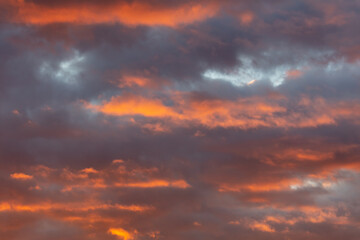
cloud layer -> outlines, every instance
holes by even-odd
[[[0,235],[3,240],[87,239],[92,240],[207,239],[333,240],[342,239],[357,240],[360,233],[360,174],[360,33],[358,28],[360,5],[359,1],[281,1],[208,1],[108,0],[104,1],[0,0]]]

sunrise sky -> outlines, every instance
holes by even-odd
[[[98,0],[0,0],[0,240],[284,240],[360,240],[360,0]]]

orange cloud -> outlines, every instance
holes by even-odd
[[[249,227],[254,230],[256,230],[264,232],[275,232],[275,230],[268,225],[269,224],[253,221],[255,222],[251,223]]]
[[[221,127],[227,128],[234,127],[245,129],[259,127],[281,127],[288,128],[293,127],[302,128],[336,124],[338,119],[345,119],[358,120],[360,114],[353,110],[359,107],[360,104],[356,102],[341,102],[331,103],[322,98],[311,99],[304,96],[298,103],[300,111],[291,111],[287,113],[287,99],[283,98],[275,99],[255,97],[233,100],[217,99],[195,100],[190,98],[187,94],[179,93],[175,93],[169,98],[174,104],[167,106],[159,99],[133,95],[128,95],[113,97],[108,101],[105,101],[98,105],[85,103],[86,108],[109,115],[120,116],[129,116],[139,115],[151,118],[166,119],[170,120],[166,124],[186,125],[192,123],[200,124],[210,128]],[[152,125],[144,125],[145,128],[160,132],[169,132],[169,126],[152,123]]]
[[[103,105],[93,105],[87,104],[88,108],[105,113],[105,114],[121,116],[126,115],[142,115],[148,117],[167,117],[177,115],[170,107],[164,106],[160,100],[156,99],[147,99],[143,97],[129,96],[121,96],[119,97],[112,97],[109,102],[104,102]]]
[[[241,23],[241,24],[245,25],[249,25],[254,19],[254,14],[252,12],[248,11],[246,12],[244,12],[240,14],[239,19]]]
[[[148,78],[132,76],[125,76],[121,79],[123,80],[117,85],[120,87],[132,87],[136,86],[143,87],[149,85],[151,82]]]
[[[13,179],[22,180],[28,180],[33,179],[33,176],[22,173],[14,173],[9,176]]]
[[[134,235],[129,232],[121,228],[110,228],[108,232],[113,235],[117,236],[119,239],[126,240],[130,240],[134,239]]]
[[[275,230],[269,225],[264,221],[259,221],[253,220],[246,219],[239,221],[240,220],[230,221],[229,224],[234,225],[242,225],[254,231],[269,232],[275,232]]]
[[[58,211],[63,210],[61,211],[81,212],[85,212],[97,210],[122,210],[134,212],[142,212],[152,210],[153,208],[149,206],[133,205],[127,205],[113,204],[115,205],[107,204],[103,204],[100,202],[87,202],[86,201],[79,203],[63,203],[65,204],[58,203],[54,203],[46,202],[35,204],[24,204],[12,202],[4,202],[0,203],[0,212],[4,211],[23,212],[28,212],[51,211]]]
[[[59,169],[40,166],[29,167],[29,171],[33,177],[32,186],[28,187],[28,183],[24,184],[27,188],[26,192],[21,190],[15,194],[13,199],[3,199],[0,203],[0,213],[5,214],[15,214],[20,215],[25,214],[31,216],[39,216],[71,224],[78,228],[87,229],[92,226],[97,229],[95,235],[101,236],[109,230],[109,233],[120,239],[136,239],[137,231],[127,231],[121,228],[115,227],[121,224],[125,224],[130,227],[135,218],[146,218],[158,212],[156,202],[151,199],[144,199],[140,201],[134,201],[125,198],[131,197],[133,193],[137,193],[147,189],[151,189],[155,192],[162,188],[160,192],[172,189],[186,189],[191,187],[185,180],[179,179],[172,180],[162,174],[157,168],[153,167],[146,168],[135,164],[134,162],[117,159],[112,161],[108,166],[101,169],[90,167],[76,170],[68,168],[61,168]],[[117,191],[122,192],[126,197],[122,199],[103,197]],[[19,174],[12,174],[12,176],[23,176]],[[36,197],[37,193],[42,196]],[[130,189],[121,189],[119,188],[132,188]],[[33,193],[34,197],[29,198]]]
[[[275,191],[286,190],[290,189],[290,185],[296,184],[301,182],[301,180],[297,179],[282,179],[284,180],[269,182],[270,181],[264,182],[245,184],[227,184],[225,183],[221,184],[218,190],[221,192],[239,192],[243,191],[256,192],[262,192]]]
[[[171,181],[161,180],[153,180],[149,181],[143,182],[121,183],[116,183],[115,186],[120,187],[124,187],[143,188],[152,188],[163,187],[180,188],[185,189],[190,187],[190,186],[186,181],[182,180]]]
[[[292,148],[288,148],[290,149],[279,150],[280,152],[278,153],[274,153],[276,159],[281,161],[289,159],[300,161],[322,161],[327,159],[331,159],[333,155],[333,152],[326,149],[318,149],[314,150],[312,149]],[[337,148],[335,145],[334,148],[336,147]]]
[[[185,119],[192,121],[197,121],[206,126],[213,127],[230,127],[249,128],[259,126],[268,126],[272,124],[265,118],[272,118],[273,113],[280,113],[285,111],[285,109],[277,104],[272,104],[264,102],[260,99],[254,98],[249,99],[239,99],[234,101],[222,100],[191,101],[189,105],[182,110]]]
[[[256,220],[250,219],[242,219],[230,221],[229,224],[234,225],[241,225],[246,227],[255,231],[270,232],[276,232],[272,225],[275,223],[278,224],[283,224],[292,226],[299,222],[316,223],[330,222],[338,225],[347,224],[351,224],[347,216],[338,216],[336,212],[337,212],[337,208],[333,207],[323,207],[323,208],[312,206],[307,206],[305,207],[292,208],[284,209],[278,209],[283,213],[274,215],[268,215],[261,219]],[[286,232],[288,231],[287,227],[284,229],[279,232]],[[292,212],[296,212],[301,214],[292,214]]]
[[[23,22],[31,24],[69,23],[89,24],[104,23],[113,23],[118,22],[129,25],[158,25],[175,26],[181,24],[186,24],[206,19],[216,14],[218,8],[214,3],[202,4],[183,4],[176,8],[164,7],[154,7],[149,4],[136,2],[126,3],[127,2],[111,4],[113,5],[95,6],[90,4],[84,5],[68,5],[53,7],[42,5],[38,5],[23,1],[14,1],[10,2],[18,8],[18,12],[14,19],[17,22]]]
[[[104,101],[99,105],[85,103],[86,108],[109,115],[122,116],[129,116],[140,115],[145,117],[172,120],[162,124],[152,123],[150,125],[143,124],[144,128],[159,132],[170,132],[169,124],[184,125],[195,123],[203,125],[211,128],[220,127],[236,127],[245,129],[257,127],[296,127],[300,128],[336,124],[338,119],[345,119],[358,120],[359,114],[354,109],[358,107],[359,103],[355,102],[340,102],[332,103],[320,98],[311,99],[304,96],[298,103],[300,111],[293,111],[287,112],[287,99],[283,98],[279,99],[274,99],[255,97],[233,100],[215,99],[195,100],[183,93],[175,93],[167,99],[173,101],[172,105],[166,106],[162,100],[154,98],[147,98],[142,96],[128,95],[112,97],[109,101]]]
[[[301,211],[302,214],[299,216],[295,216],[291,217],[291,214],[286,216],[287,217],[281,216],[269,216],[265,217],[264,222],[268,224],[273,223],[280,223],[284,224],[293,225],[299,222],[319,223],[326,222],[331,222],[337,224],[349,224],[348,216],[344,215],[345,216],[338,216],[337,212],[337,208],[333,207],[322,207],[324,208],[313,206],[304,206],[306,207],[292,208],[283,208],[282,211],[288,212],[297,211]]]
[[[218,99],[199,101],[189,100],[186,95],[182,95],[174,97],[174,106],[165,106],[163,102],[157,99],[151,99],[140,96],[130,95],[126,96],[112,97],[110,101],[106,101],[99,105],[85,103],[85,107],[109,115],[122,116],[141,115],[146,117],[161,118],[169,118],[174,121],[170,122],[179,124],[189,122],[196,122],[209,127],[235,127],[246,128],[260,126],[269,126],[273,124],[273,114],[284,112],[286,109],[276,104],[266,103],[261,99],[256,98],[248,99],[240,99],[235,101],[231,101]],[[165,130],[164,126],[161,127]]]
[[[62,186],[61,192],[65,194],[76,190],[105,189],[116,187],[119,188],[171,188],[186,189],[192,186],[183,179],[174,179],[176,180],[161,178],[158,174],[158,169],[154,168],[143,168],[134,166],[130,167],[122,160],[117,159],[113,161],[110,167],[99,170],[92,168],[86,168],[78,171],[65,168],[56,170],[54,169],[48,169],[49,175],[44,175],[42,171],[43,167],[37,167],[31,168],[33,171],[33,175],[38,178],[37,187],[39,189],[47,189],[50,184],[57,184],[58,186]],[[114,167],[114,163],[119,166]]]

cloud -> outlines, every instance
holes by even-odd
[[[206,240],[243,238],[251,240],[268,239],[317,240],[358,239],[360,219],[358,201],[360,138],[359,53],[357,28],[359,5],[356,1],[271,1],[202,1],[82,0],[46,1],[42,0],[0,1],[0,236],[5,240],[79,239],[130,240],[168,239],[177,240],[187,239]]]
[[[45,1],[10,1],[18,11],[16,15],[12,18],[14,22],[25,22],[33,24],[65,23],[86,24],[108,23],[119,22],[129,25],[158,25],[175,26],[179,24],[186,24],[202,20],[212,16],[217,12],[217,7],[213,2],[205,3],[206,7],[201,4],[193,2],[184,2],[184,4],[176,6],[157,6],[145,1],[136,1],[132,2],[124,1],[109,1],[100,3],[95,1],[83,3],[83,1],[71,2],[66,1],[60,3],[57,1],[43,2]]]
[[[33,176],[22,173],[14,173],[10,175],[11,178],[21,180],[29,180],[33,178]]]
[[[125,240],[129,240],[133,239],[133,238],[132,234],[123,229],[119,228],[110,228],[109,230],[109,234],[110,232],[111,234],[116,236],[121,239]]]

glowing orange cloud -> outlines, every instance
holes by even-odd
[[[55,8],[28,3],[23,1],[12,1],[12,3],[18,8],[18,13],[14,20],[18,22],[24,22],[32,24],[67,23],[92,24],[101,23],[111,23],[120,22],[129,25],[158,25],[175,26],[179,24],[185,24],[203,20],[212,16],[217,12],[217,6],[213,4],[185,4],[175,8],[163,8],[153,7],[148,4],[136,2],[130,3],[120,3],[109,6],[93,6],[90,4],[87,5],[61,6]]]
[[[299,160],[300,161],[319,161],[327,159],[329,159],[332,157],[332,153],[330,152],[321,152],[319,151],[317,152],[309,150],[297,149],[290,149],[285,152],[283,152],[283,157],[286,156],[290,158]],[[278,157],[281,158],[281,156]]]
[[[98,171],[92,168],[86,168],[81,171],[88,174],[94,173],[98,173]]]
[[[87,105],[88,108],[103,112],[105,114],[121,116],[124,115],[142,115],[148,117],[164,117],[177,115],[170,107],[164,106],[160,100],[154,99],[147,99],[142,97],[128,96],[124,97],[113,97],[109,102],[105,102],[104,104],[99,106],[97,105]]]
[[[0,202],[0,212],[6,211],[21,212],[27,212],[50,211],[58,211],[62,210],[69,211],[85,212],[97,210],[122,210],[134,212],[142,212],[152,210],[153,208],[149,206],[133,205],[124,205],[116,204],[112,205],[108,204],[103,204],[100,202],[85,202],[87,201],[79,203],[68,203],[64,204],[56,203],[45,202],[36,204],[25,204],[9,202]]]
[[[226,183],[221,184],[219,189],[217,189],[221,192],[226,192],[230,191],[237,192],[245,191],[254,192],[260,192],[277,191],[290,189],[290,185],[296,184],[300,182],[300,180],[298,179],[283,179],[283,180],[271,182],[264,182],[245,184],[237,185],[239,184],[224,184]]]
[[[33,178],[33,176],[22,173],[14,173],[10,175],[11,178],[19,180],[29,180]]]
[[[264,223],[258,222],[254,221],[256,222],[253,222],[250,226],[250,228],[254,230],[258,230],[264,232],[274,232],[276,231],[269,226],[269,225]]]
[[[108,232],[111,234],[116,236],[120,239],[125,240],[129,240],[133,239],[133,234],[132,234],[125,230],[121,228],[110,228]]]
[[[94,105],[89,103],[85,103],[86,108],[109,115],[122,116],[141,115],[146,117],[161,118],[169,118],[173,120],[172,123],[196,122],[209,127],[235,127],[246,128],[258,126],[270,126],[274,113],[284,112],[286,109],[276,104],[265,103],[260,99],[240,99],[235,101],[221,100],[206,100],[201,102],[189,100],[184,96],[178,96],[173,99],[177,103],[172,106],[165,106],[163,102],[157,99],[151,99],[140,96],[130,95],[125,96],[113,97],[109,101],[105,101],[99,105]],[[163,125],[161,129],[166,129]]]
[[[230,223],[228,224],[235,225],[242,225],[246,227],[255,231],[270,232],[275,232],[275,230],[269,225],[264,221],[262,223],[261,221],[249,220],[245,219],[247,220],[238,221],[238,220],[228,222]]]
[[[124,187],[143,188],[152,188],[163,187],[180,188],[185,189],[190,187],[190,186],[186,181],[182,180],[171,181],[161,180],[151,180],[153,181],[141,182],[123,183],[119,183],[115,184],[115,186],[120,187]]]
[[[109,101],[104,101],[100,104],[96,105],[85,102],[84,106],[89,109],[109,115],[130,117],[136,115],[140,115],[145,117],[172,120],[167,122],[167,124],[187,125],[193,123],[201,124],[210,128],[221,127],[227,128],[234,127],[245,129],[260,127],[283,127],[288,128],[293,127],[302,128],[336,124],[338,119],[347,119],[359,121],[360,113],[355,111],[360,105],[360,103],[354,102],[341,102],[331,103],[322,98],[318,98],[312,99],[305,97],[298,102],[300,109],[306,109],[306,113],[302,111],[297,112],[293,111],[287,112],[286,103],[287,99],[283,98],[275,100],[268,98],[253,97],[249,98],[233,100],[233,101],[222,99],[193,100],[185,94],[175,93],[169,98],[174,104],[167,106],[159,99],[133,95],[128,95],[112,97]],[[152,123],[150,124],[143,124],[143,128],[156,132],[171,132],[169,127],[162,124]],[[302,155],[305,159],[309,156]],[[131,121],[136,122],[131,117]]]

